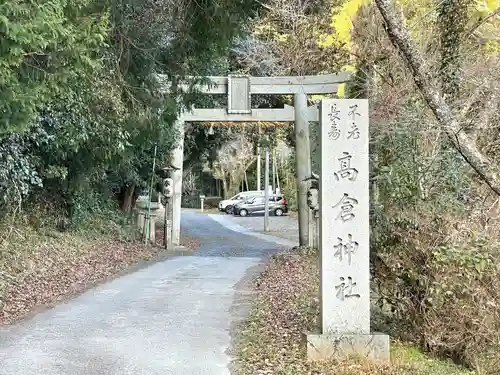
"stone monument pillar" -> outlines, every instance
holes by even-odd
[[[389,360],[389,336],[370,332],[370,324],[369,209],[369,117],[367,100],[344,100],[328,99],[322,100],[320,109],[321,129],[321,164],[319,196],[321,276],[321,333],[307,335],[307,354],[309,359],[318,360],[333,358],[340,359],[355,355],[382,360]]]

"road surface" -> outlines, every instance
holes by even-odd
[[[232,218],[216,221],[208,215],[187,211],[182,214],[183,231],[189,236],[200,238],[201,248],[195,256],[171,258],[99,286],[67,302],[11,327],[0,329],[0,375],[141,375],[173,375],[229,374],[230,356],[228,352],[231,342],[231,326],[245,315],[250,292],[244,281],[264,259],[289,244],[263,235],[256,237],[229,230]],[[231,228],[244,231],[241,227]]]

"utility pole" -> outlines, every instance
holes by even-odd
[[[273,148],[272,155],[272,188],[274,193],[276,193],[276,154],[274,149]]]
[[[309,184],[306,180],[311,174],[310,146],[309,129],[309,125],[307,115],[307,95],[303,92],[299,92],[294,94],[295,123],[296,153],[296,178],[298,190],[297,195],[298,206],[299,236],[299,242],[300,246],[310,246],[313,239],[314,234],[310,232],[314,229],[310,225],[312,215],[307,203],[307,195]]]
[[[256,170],[257,176],[257,189],[255,190],[260,191],[261,189],[261,151],[260,144],[261,128],[259,123],[258,126],[258,141],[256,150],[257,154],[257,172]]]
[[[266,148],[265,159],[265,175],[264,179],[265,183],[265,189],[264,196],[265,200],[264,209],[265,212],[264,217],[264,232],[268,232],[269,230],[269,175],[269,148],[267,144]]]
[[[281,193],[280,183],[279,172],[279,168],[281,168],[283,163],[282,162],[282,157],[283,159],[282,153],[279,153],[279,162],[280,160],[279,164],[277,159],[276,164],[276,182],[277,186],[276,188],[277,192]]]

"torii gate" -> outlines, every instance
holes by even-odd
[[[182,114],[174,124],[181,135],[172,155],[172,165],[179,169],[172,173],[173,187],[172,207],[173,211],[172,220],[172,244],[179,245],[180,239],[180,221],[182,190],[182,174],[184,143],[184,122],[190,121],[197,122],[295,122],[296,150],[296,169],[298,192],[299,226],[299,240],[301,246],[313,246],[313,218],[307,203],[307,193],[309,182],[305,180],[311,176],[311,166],[309,132],[309,121],[319,121],[319,111],[317,105],[307,106],[307,94],[336,94],[340,84],[348,81],[351,73],[345,72],[333,74],[312,76],[296,76],[254,77],[243,75],[230,75],[226,77],[209,77],[211,83],[206,85],[197,85],[196,89],[204,94],[218,94],[227,95],[228,99],[227,108],[198,108]],[[294,107],[286,105],[283,109],[251,109],[251,98],[251,94],[294,95]],[[159,75],[158,80],[165,82],[164,76]]]

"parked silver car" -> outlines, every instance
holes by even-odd
[[[242,202],[253,197],[259,196],[263,196],[264,195],[264,191],[243,191],[245,192],[241,192],[234,196],[226,200],[224,200],[220,201],[218,205],[219,211],[224,211],[228,214],[231,214],[234,205]]]
[[[240,203],[237,203],[233,208],[233,215],[246,216],[250,214],[261,214],[265,213],[265,197],[252,197]],[[269,197],[269,212],[277,216],[281,216],[289,211],[288,210],[286,199],[282,196],[274,195]]]

